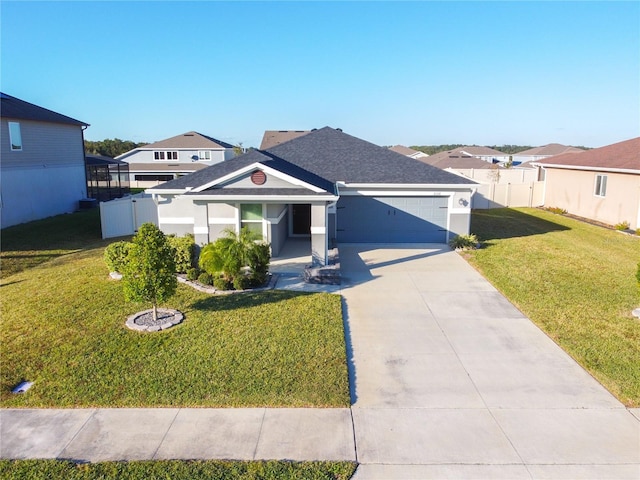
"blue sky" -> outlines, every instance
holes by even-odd
[[[554,142],[596,147],[640,136],[640,2],[548,2],[153,2],[20,2],[1,0],[1,91],[92,124],[84,134],[87,139],[117,138],[151,142],[193,130],[236,144],[258,147],[264,130],[319,128],[328,125],[381,145],[423,145],[449,143],[541,145]]]

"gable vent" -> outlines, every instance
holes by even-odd
[[[265,183],[267,178],[265,173],[264,172],[260,170],[255,170],[251,175],[251,181],[256,185],[262,185]]]

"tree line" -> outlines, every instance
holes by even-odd
[[[115,157],[134,149],[149,144],[146,142],[136,143],[129,140],[122,140],[118,138],[112,139],[105,139],[101,141],[92,141],[86,140],[84,141],[85,147],[85,152],[88,154],[96,154],[111,157]]]

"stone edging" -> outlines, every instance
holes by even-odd
[[[177,275],[177,281],[204,293],[214,295],[223,295],[243,293],[253,292],[257,292],[274,289],[277,282],[278,276],[277,274],[269,274],[269,280],[265,286],[261,287],[242,290],[217,290],[216,287],[203,285],[197,282],[190,281],[183,275]]]
[[[153,310],[151,309],[135,313],[127,318],[125,325],[129,328],[133,330],[149,332],[153,332],[167,329],[182,322],[185,316],[180,312],[176,310],[170,309],[158,308],[157,313],[170,313],[174,316],[169,320],[159,325],[141,325],[134,322],[140,316],[153,312]]]

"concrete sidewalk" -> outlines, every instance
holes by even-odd
[[[355,461],[355,447],[350,409],[210,409],[161,408],[155,409],[0,409],[0,458],[48,458],[69,459],[81,462],[164,459],[227,459],[250,460],[286,459],[295,461],[312,460],[340,460]]]

